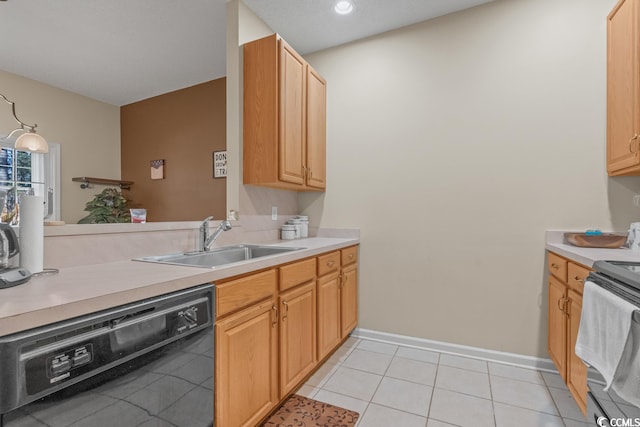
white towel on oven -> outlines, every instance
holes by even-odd
[[[640,325],[638,321],[640,313],[636,312],[630,328],[630,333],[617,370],[612,383],[611,388],[621,397],[625,400],[639,407],[640,407]]]
[[[634,312],[638,310],[637,306],[604,289],[591,281],[587,281],[584,287],[581,318],[575,350],[576,354],[587,364],[597,369],[606,381],[606,389],[613,388],[620,396],[634,403],[640,402],[640,383],[638,379],[640,359],[637,349],[633,349],[634,341],[636,348],[640,343],[640,331],[637,324],[632,319]],[[629,394],[633,394],[632,399],[627,398]]]

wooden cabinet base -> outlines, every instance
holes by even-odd
[[[582,294],[584,282],[590,271],[589,269],[550,252],[547,255],[547,263],[550,274],[548,278],[548,352],[581,411],[586,415],[587,383],[587,367],[576,354],[574,350],[577,338],[582,305]]]
[[[325,361],[345,340],[357,324],[357,245],[348,248],[285,264],[266,270],[221,281],[216,287],[215,364],[215,425],[226,427],[246,427],[258,425],[321,366],[318,360]]]

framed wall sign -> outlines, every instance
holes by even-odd
[[[154,160],[150,161],[151,170],[151,179],[154,180],[160,179],[164,179],[164,166],[165,162],[163,158],[159,160]]]
[[[223,178],[227,177],[227,151],[213,151],[213,178]]]

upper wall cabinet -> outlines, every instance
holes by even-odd
[[[326,188],[326,81],[278,35],[274,35],[244,44],[244,96],[243,129],[244,183],[285,189],[305,191],[309,190],[322,191]]]
[[[639,26],[640,16],[639,2],[635,0],[620,0],[608,17],[607,26],[607,169],[609,175],[640,175],[640,89],[639,48],[640,30]]]

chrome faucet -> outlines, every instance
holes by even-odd
[[[223,231],[229,231],[232,227],[231,223],[227,220],[223,220],[218,226],[214,232],[209,236],[209,222],[214,218],[210,216],[204,219],[199,228],[199,244],[198,251],[208,251],[213,244],[217,238]]]

